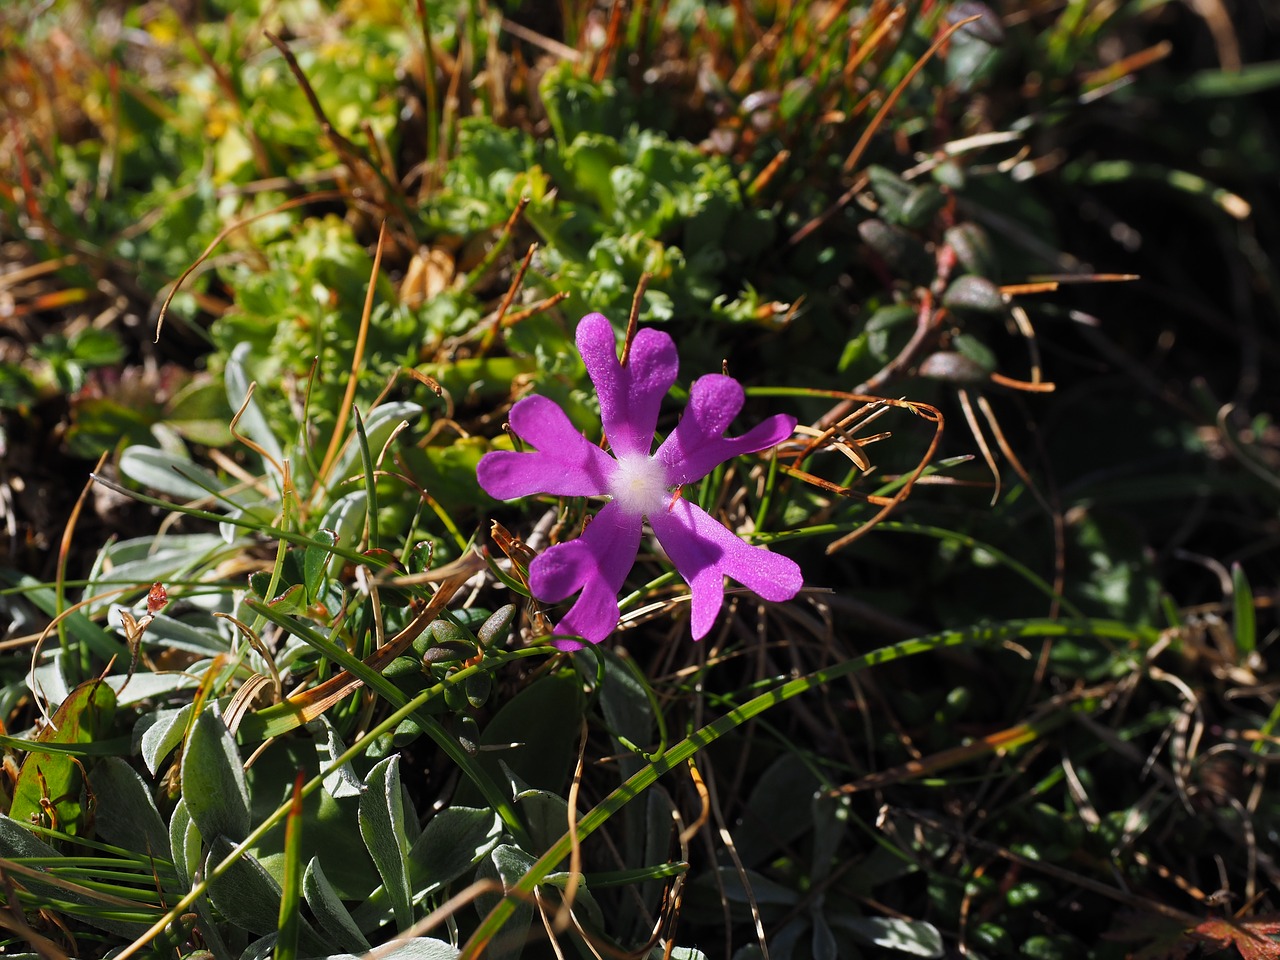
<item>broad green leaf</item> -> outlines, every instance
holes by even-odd
[[[810,910],[813,927],[811,945],[811,954],[814,960],[839,960],[840,954],[836,937],[830,925],[816,903]]]
[[[71,639],[86,646],[105,661],[113,657],[128,657],[127,646],[103,626],[91,620],[80,611],[66,612],[63,622]],[[33,577],[0,569],[0,584],[21,589],[24,598],[48,616],[53,617],[62,612],[55,591]]]
[[[365,779],[366,789],[359,802],[359,830],[382,879],[393,906],[397,927],[403,931],[413,924],[412,892],[410,888],[408,856],[410,846],[403,791],[399,775],[399,755],[394,755],[378,763]],[[411,808],[408,816],[415,817]]]
[[[456,960],[460,951],[447,942],[425,937],[397,941],[392,949],[380,948],[376,954],[380,960]],[[361,960],[368,955],[336,954],[327,956],[324,960]]]
[[[563,671],[546,676],[526,687],[505,703],[481,733],[480,744],[488,748],[478,755],[477,763],[488,771],[495,781],[502,782],[507,779],[502,770],[503,763],[522,781],[530,787],[558,792],[563,789],[575,757],[583,705],[580,680],[575,672]],[[473,806],[480,798],[478,791],[468,783],[459,787],[458,802]]]
[[[175,806],[169,825],[169,841],[176,873],[183,886],[189,887],[200,863],[201,841],[199,832],[188,811],[185,801],[180,798]]]
[[[90,782],[97,801],[97,829],[100,837],[123,848],[140,852],[162,861],[171,857],[168,831],[157,809],[150,790],[135,770],[120,757],[107,757],[93,767]]]
[[[181,741],[194,705],[190,703],[176,710],[160,710],[150,717],[145,717],[139,720],[138,726],[143,728],[139,743],[141,755],[148,771],[154,776],[158,773],[161,762]]]
[[[184,650],[206,657],[213,657],[229,651],[230,643],[212,625],[200,626],[161,613],[155,615],[144,635],[144,644]]]
[[[182,501],[195,501],[207,499],[212,491],[222,491],[227,485],[213,473],[187,459],[154,447],[134,445],[125,449],[121,455],[119,467],[121,474],[149,490],[166,494]]]
[[[334,946],[340,949],[360,953],[368,950],[370,945],[355,923],[347,909],[325,875],[318,858],[312,858],[306,869],[303,881],[303,893],[308,906],[315,917],[322,933],[330,938]]]
[[[509,891],[529,870],[537,860],[514,845],[503,844],[496,847],[482,863],[477,873],[477,880],[496,879],[501,882],[505,890]],[[527,902],[519,901],[514,906],[514,910],[509,920],[489,943],[485,952],[486,960],[506,960],[519,957],[523,951],[528,929],[533,917],[533,909]],[[481,916],[485,916],[501,898],[495,894],[486,894],[476,898],[475,904]]]
[[[936,958],[944,956],[945,951],[942,938],[937,928],[927,922],[888,917],[871,918],[839,916],[827,918],[832,925],[850,931],[874,945],[919,957]]]
[[[207,844],[220,836],[236,841],[243,840],[250,830],[249,797],[241,759],[234,739],[226,727],[217,704],[213,702],[197,719],[183,754],[181,772],[182,792],[190,815]]]
[[[515,800],[534,846],[529,852],[541,853],[557,840],[569,829],[568,816],[568,805],[565,799],[558,794],[542,790],[527,790],[517,794]]]
[[[812,820],[813,854],[810,882],[816,885],[825,880],[834,862],[849,819],[850,799],[847,795],[834,796],[820,792],[811,799]]]
[[[408,854],[412,886],[418,895],[434,892],[460,877],[494,848],[501,839],[503,832],[501,819],[489,809],[454,806],[443,809],[428,822]]]
[[[717,868],[719,876],[719,886],[726,898],[732,902],[745,904],[753,901],[758,904],[771,904],[791,906],[800,902],[802,895],[800,891],[772,880],[752,870],[745,870],[745,876],[734,867],[724,866]]]
[[[733,830],[740,861],[747,867],[759,865],[774,852],[812,828],[812,801],[819,782],[808,766],[793,753],[785,753],[759,776],[747,801],[741,821]]]
[[[327,716],[323,716],[306,725],[315,737],[315,746],[317,762],[322,769],[327,769],[335,759],[344,753],[347,748],[332,723]],[[332,797],[336,799],[360,796],[363,791],[363,784],[354,771],[349,761],[326,775],[323,782],[324,790]]]
[[[231,552],[223,538],[216,534],[166,534],[162,536],[138,538],[113,545],[100,554],[102,570],[97,571],[86,586],[88,594],[100,592],[114,598],[111,588],[118,585],[135,584],[144,587],[156,581],[170,581],[182,579],[193,570],[214,565],[222,555]],[[107,607],[108,603],[88,605],[85,609],[92,613]],[[132,610],[139,617],[140,612]]]
[[[318,857],[331,883],[343,899],[354,900],[365,897],[378,885],[380,878],[356,826],[358,821],[359,799],[353,796],[337,800],[323,789],[312,791],[304,800],[304,831],[301,839],[302,859],[304,863]],[[315,747],[304,738],[295,737],[276,742],[258,757],[246,774],[251,799],[250,812],[252,822],[260,823],[287,800],[299,769],[309,781],[320,773]],[[283,830],[273,829],[255,843],[250,850],[261,865],[282,883],[285,873]]]
[[[104,682],[117,693],[117,703],[122,706],[135,704],[146,700],[150,700],[182,690],[192,689],[199,686],[198,663],[209,663],[205,660],[192,665],[193,669],[189,672],[171,672],[161,673],[139,672],[130,677],[123,674],[119,674],[107,677]]]
[[[306,597],[309,604],[319,599],[326,576],[329,561],[333,554],[323,547],[307,545],[304,549],[303,570],[303,582],[306,589]],[[338,538],[333,531],[321,529],[314,534],[315,539],[331,547]]]
[[[402,422],[411,422],[423,413],[423,408],[418,404],[410,402],[383,403],[370,412],[364,422],[364,428],[371,453],[376,459],[389,439]],[[332,475],[335,480],[340,481],[349,478],[356,469],[360,454],[357,443],[349,442],[335,463]]]
[[[10,816],[16,820],[42,824],[71,835],[82,834],[90,824],[85,802],[82,768],[74,757],[65,753],[48,753],[33,749],[24,760],[14,787]],[[55,713],[51,724],[41,731],[36,741],[64,744],[91,743],[105,739],[112,729],[116,708],[115,694],[106,683],[95,680],[80,685],[67,697]]]
[[[210,899],[218,910],[228,921],[252,933],[263,935],[277,931],[282,889],[275,879],[254,857],[246,853],[233,863],[226,872],[210,883],[208,890]],[[219,835],[210,843],[205,868],[210,869],[228,856],[235,846],[226,835]]]
[[[331,532],[337,545],[350,549],[358,549],[362,539],[367,513],[367,494],[362,490],[343,495],[332,504],[320,522],[320,528]],[[344,562],[338,555],[332,555],[328,560],[328,573],[332,577]]]
[[[643,758],[634,751],[652,749],[654,729],[654,716],[644,679],[617,653],[607,648],[598,647],[585,654],[580,654],[579,669],[594,671],[597,654],[603,664],[603,677],[599,692],[599,704],[608,727],[619,747],[628,752],[618,764],[623,780],[645,763]]]

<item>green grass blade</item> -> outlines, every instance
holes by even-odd
[[[1238,657],[1243,660],[1256,652],[1256,639],[1257,635],[1256,616],[1253,593],[1243,568],[1238,562],[1232,565],[1233,601],[1233,632]]]
[[[301,860],[301,845],[303,806],[302,799],[303,775],[300,770],[294,784],[290,808],[285,824],[284,871],[277,940],[273,954],[274,960],[296,960],[298,952],[298,941],[301,918],[300,910],[303,867]]]
[[[944,632],[901,642],[781,684],[698,730],[628,779],[578,821],[575,838],[580,843],[632,800],[656,783],[658,779],[743,723],[792,698],[840,678],[855,674],[874,666],[954,646],[977,645],[994,646],[1004,642],[1032,638],[1092,637],[1150,645],[1158,639],[1158,631],[1107,620],[1083,619],[1064,621],[1032,618]],[[476,960],[524,899],[533,898],[535,889],[569,856],[572,846],[570,834],[565,834],[540,857],[529,871],[487,915],[463,949],[458,960]]]

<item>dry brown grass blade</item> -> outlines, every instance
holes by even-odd
[[[1002,491],[1002,478],[994,456],[978,423],[967,390],[959,388],[957,395],[965,420],[985,462],[993,478],[994,487],[990,503],[991,507],[996,504]]]
[[[1163,40],[1151,46],[1124,57],[1119,60],[1100,69],[1088,72],[1080,78],[1081,87],[1086,91],[1092,92],[1127,79],[1134,73],[1166,58],[1174,51],[1174,45],[1169,40]]]
[[[166,316],[173,299],[184,283],[212,254],[215,249],[232,233],[259,220],[305,204],[329,200],[340,199],[346,196],[346,192],[339,190],[327,190],[292,198],[268,210],[257,213],[227,225],[213,238],[199,256],[177,279],[165,299],[157,317],[154,341],[158,344]]]
[[[934,774],[991,754],[1017,749],[1033,742],[1071,716],[1072,705],[1088,699],[1103,699],[1114,690],[1115,683],[1109,683],[1095,687],[1071,691],[1048,700],[1037,709],[1037,717],[973,740],[963,745],[942,750],[916,761],[912,761],[889,770],[871,774],[856,781],[831,789],[830,796],[846,795],[872,790]]]
[[[56,612],[60,615],[64,612],[61,608],[65,596],[66,570],[75,529],[87,498],[94,484],[93,477],[100,472],[110,452],[104,451],[74,504],[64,527],[59,546],[55,583],[55,594],[59,608]]]
[[[499,338],[503,327],[507,312],[522,286],[526,273],[539,245],[535,242],[530,244],[496,312],[490,329],[482,341],[479,354],[484,355]],[[508,221],[506,230],[510,228],[528,201],[522,197],[521,203]]]
[[[906,7],[899,5],[888,12],[876,26],[871,35],[865,42],[858,44],[855,38],[850,41],[856,45],[856,51],[852,53],[843,70],[844,80],[849,81],[865,61],[881,44],[890,30],[902,20],[906,13]]]
[[[926,449],[901,487],[889,498],[876,497],[873,502],[880,507],[879,511],[862,526],[828,545],[826,552],[832,554],[863,536],[908,497],[936,452],[945,426],[945,419],[941,411],[932,405],[906,400],[828,390],[806,390],[805,395],[838,399],[845,413],[826,423],[831,414],[825,415],[814,427],[821,432],[802,449],[785,470],[805,473],[799,465],[803,460],[818,449],[820,444],[848,429],[847,420],[870,412],[875,416],[881,415],[878,411],[882,408],[895,408],[904,410],[934,425],[933,434]],[[849,413],[858,404],[864,405],[855,413]]]
[[[372,195],[397,208],[406,221],[412,221],[404,199],[394,188],[374,159],[333,126],[310,83],[287,44],[272,32],[263,30],[264,35],[280,52],[303,93],[324,134],[348,168],[352,176],[365,180],[365,188]],[[374,189],[367,176],[362,176],[362,171],[370,173],[381,189]]]
[[[1054,597],[1050,610],[1050,616],[1057,617],[1061,598],[1065,587],[1066,568],[1065,521],[1062,512],[1039,488],[1009,443],[991,405],[984,395],[978,393],[977,404],[992,432],[998,446],[1019,478],[1052,520],[1054,539],[1054,578],[1052,582]]]
[[[764,168],[753,180],[747,188],[746,193],[749,198],[753,198],[760,193],[781,169],[784,164],[790,159],[791,151],[783,148],[774,156]]]
[[[644,272],[639,279],[634,292],[620,359],[620,365],[626,367],[632,343],[637,332],[640,308],[644,294],[653,276],[648,272]]]
[[[513,326],[524,320],[548,310],[552,307],[569,298],[572,294],[568,291],[559,291],[537,302],[522,310],[509,314],[503,321],[504,328]]]
[[[367,340],[377,282],[380,270],[386,235],[386,225],[385,220],[380,228],[364,306],[353,351],[351,369],[344,394],[338,410],[337,418],[327,451],[317,475],[321,483],[327,482],[333,464],[346,440],[345,427],[353,406],[360,368]]]
[[[870,141],[904,92],[920,71],[958,30],[982,18],[976,15],[951,23],[915,62],[883,103],[844,162],[843,167],[845,172],[852,171],[858,164]]]
[[[286,487],[289,483],[287,467],[272,456],[266,449],[249,437],[241,433],[237,430],[240,421],[248,408],[256,388],[256,382],[250,382],[243,401],[230,421],[228,429],[234,439],[261,457],[265,463],[269,463],[281,478]]]
[[[426,607],[402,630],[363,661],[366,666],[380,672],[411,645],[439,615],[458,590],[479,571],[486,567],[483,558],[473,552],[450,565],[451,574],[442,581]],[[363,681],[346,670],[323,683],[287,698],[284,702],[293,707],[299,726],[318,718],[333,705],[363,685]]]

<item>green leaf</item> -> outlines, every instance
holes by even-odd
[[[363,954],[371,945],[357,927],[349,912],[325,875],[318,858],[312,858],[306,869],[303,880],[303,895],[323,934],[330,938],[334,946],[340,949]]]
[[[281,899],[281,888],[275,879],[252,855],[244,853],[222,874],[210,882],[208,889],[210,900],[228,921],[252,933],[263,935],[277,931]],[[218,864],[230,854],[235,844],[225,835],[219,835],[209,844],[208,865]]]
[[[895,918],[872,918],[837,916],[828,918],[833,926],[849,930],[874,945],[919,957],[936,958],[944,956],[945,951],[942,938],[937,928],[928,922]]]
[[[1177,93],[1182,98],[1218,99],[1224,97],[1243,96],[1264,91],[1280,85],[1280,59],[1246,64],[1232,70],[1206,70],[1195,74],[1178,86]]]
[[[513,908],[510,919],[496,934],[489,943],[484,954],[487,960],[513,960],[521,955],[533,916],[533,907],[521,900],[512,904]],[[508,892],[527,874],[536,859],[515,846],[504,844],[496,847],[482,864],[477,873],[477,880],[498,879]],[[494,894],[486,894],[476,898],[475,904],[482,916],[489,912],[501,898]]]
[[[195,723],[183,754],[181,772],[182,793],[189,813],[207,844],[221,836],[237,841],[243,840],[250,830],[249,797],[242,764],[235,741],[224,723],[218,705],[214,703],[203,711]]]
[[[97,827],[99,836],[123,848],[138,851],[159,859],[169,859],[171,855],[168,831],[157,809],[150,790],[135,770],[120,757],[107,757],[94,766],[90,780],[97,802]]]
[[[379,874],[370,860],[358,830],[359,800],[353,796],[338,800],[322,789],[313,791],[304,798],[304,829],[301,841],[302,863],[318,856],[339,896],[345,899],[358,899],[366,896],[380,882]],[[288,799],[298,771],[303,770],[308,779],[319,776],[320,768],[314,744],[303,736],[279,740],[258,756],[246,777],[252,800],[250,810],[252,822],[261,823]],[[286,871],[283,830],[270,830],[250,848],[258,862],[282,883]]]
[[[527,852],[541,854],[569,829],[567,801],[558,794],[535,789],[520,792],[515,798],[517,806],[528,829],[533,848]]]
[[[455,806],[444,808],[428,822],[409,853],[409,862],[412,885],[419,895],[430,894],[459,878],[495,848],[503,834],[501,819],[489,809]]]
[[[619,768],[624,780],[643,764],[644,759],[637,751],[651,748],[655,723],[650,691],[646,687],[646,681],[632,663],[613,651],[602,647],[596,647],[575,657],[580,670],[594,672],[597,655],[603,667],[603,677],[599,689],[599,704],[609,729],[619,747],[628,753],[620,759]]]
[[[149,718],[144,718],[138,722],[140,727],[149,720],[141,736],[140,746],[142,757],[147,769],[153,776],[158,773],[160,763],[181,741],[194,705],[189,703],[177,710],[159,710]]]
[[[331,539],[333,543],[351,549],[357,549],[361,541],[367,516],[367,495],[364,489],[346,494],[339,498],[329,507],[321,521],[320,528],[326,532],[326,539]],[[331,555],[327,563],[328,574],[332,576],[342,567],[343,559],[336,555]]]
[[[316,761],[321,768],[328,768],[336,758],[346,752],[346,745],[327,716],[322,716],[306,726],[315,736]],[[363,790],[363,784],[354,771],[351,763],[347,762],[326,775],[323,782],[324,791],[334,799],[350,798],[360,796]]]
[[[401,423],[413,421],[423,413],[423,406],[409,402],[393,402],[383,404],[373,409],[364,422],[364,429],[369,450],[376,458]],[[339,481],[349,478],[355,469],[360,453],[358,444],[349,442],[335,462],[331,476]]]
[[[812,828],[813,798],[820,784],[811,769],[794,753],[784,753],[758,777],[747,801],[741,824],[734,831],[735,842],[741,862],[748,867],[762,863],[775,851],[782,848]]]
[[[399,755],[393,755],[376,764],[365,779],[366,789],[359,802],[359,831],[382,879],[393,906],[397,927],[402,931],[413,925],[412,892],[410,888],[408,855],[410,847],[403,790],[399,774]],[[416,830],[416,817],[410,807],[409,816],[414,817],[413,826]]]
[[[183,886],[189,888],[200,864],[201,840],[199,832],[188,811],[185,801],[180,798],[175,806],[169,825],[169,841],[176,873]]]
[[[583,705],[580,680],[574,671],[562,671],[547,676],[529,685],[504,704],[482,732],[479,745],[498,749],[485,750],[477,756],[477,763],[499,782],[505,781],[501,766],[504,762],[518,778],[531,787],[557,792],[562,791],[575,757]],[[467,783],[459,787],[458,802],[472,806],[479,797],[478,792]]]
[[[50,753],[30,748],[15,783],[9,815],[16,820],[43,824],[70,835],[80,835],[91,822],[85,803],[82,765],[68,753]],[[56,712],[50,725],[42,730],[32,747],[41,742],[64,744],[88,744],[103,740],[112,729],[116,708],[115,694],[104,681],[95,680],[82,683],[64,701]]]
[[[1232,564],[1233,600],[1233,633],[1237,654],[1242,658],[1249,658],[1256,650],[1256,613],[1252,591],[1243,567],[1237,562]]]
[[[303,567],[304,586],[308,603],[313,603],[320,597],[326,577],[329,561],[333,555],[331,551],[319,546],[309,546],[304,548]],[[322,529],[315,533],[315,539],[331,547],[338,540],[335,531]]]
[[[459,949],[446,942],[424,936],[400,941],[390,950],[380,949],[376,952],[380,960],[456,960],[460,953]],[[325,960],[362,960],[361,957],[345,954],[329,955]]]
[[[119,465],[121,474],[150,490],[166,494],[182,501],[202,500],[210,496],[210,491],[222,491],[226,485],[214,474],[186,458],[149,446],[129,446],[121,453]]]
[[[759,904],[772,904],[790,906],[797,904],[801,898],[801,893],[797,890],[772,880],[757,872],[749,869],[745,871],[745,876],[732,866],[724,866],[716,868],[719,875],[719,886],[726,898],[732,902],[745,904],[753,901]]]

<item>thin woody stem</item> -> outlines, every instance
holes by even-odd
[[[652,277],[651,273],[645,272],[640,277],[634,294],[623,347],[620,359],[620,365],[625,367],[628,361],[632,342],[637,332],[639,310],[642,299]]]

